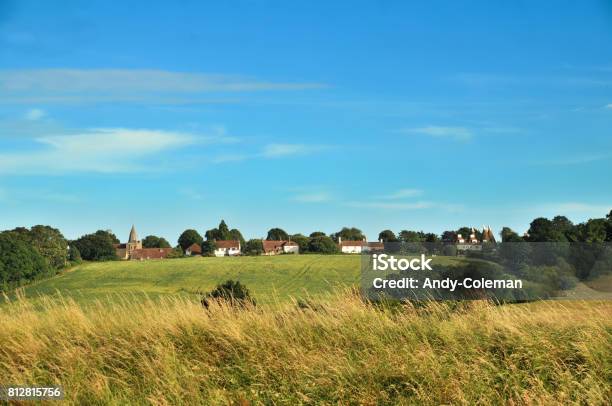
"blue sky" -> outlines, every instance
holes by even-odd
[[[124,240],[133,222],[141,234],[159,234],[174,242],[184,228],[210,229],[223,217],[230,226],[239,228],[247,238],[263,236],[270,227],[279,226],[291,233],[334,232],[344,226],[359,226],[372,240],[382,228],[434,231],[487,224],[497,231],[505,224],[523,232],[534,217],[564,214],[575,221],[604,216],[612,207],[612,5],[608,1],[492,2],[305,2],[133,2],[22,1],[0,0],[0,229],[45,224],[59,227],[69,239],[97,229],[112,229]]]

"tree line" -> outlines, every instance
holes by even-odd
[[[73,241],[68,241],[57,228],[37,224],[29,229],[22,227],[0,232],[0,289],[6,290],[37,279],[54,275],[63,269],[83,261],[104,261],[117,259],[115,245],[121,242],[111,230],[99,230],[94,233],[84,235]],[[601,243],[612,241],[612,210],[603,218],[595,218],[575,225],[566,216],[557,216],[551,219],[541,217],[533,220],[527,232],[522,236],[506,226],[500,232],[502,242]],[[195,229],[186,229],[179,237],[170,258],[183,257],[186,249],[195,243],[202,248],[203,255],[213,255],[218,240],[240,240],[242,255],[260,255],[263,251],[262,239],[245,239],[237,228],[230,229],[222,219],[217,227],[205,231],[203,236]],[[265,240],[291,240],[298,245],[301,253],[334,254],[339,252],[338,241],[358,241],[366,239],[364,233],[356,227],[345,227],[337,232],[328,234],[321,231],[312,232],[308,236],[301,234],[290,234],[281,228],[275,227],[268,230]],[[470,227],[462,227],[456,230],[448,230],[439,235],[425,231],[402,230],[397,233],[387,229],[380,232],[377,239],[384,242],[419,243],[433,243],[442,244],[455,242],[457,234],[468,235],[471,231]],[[148,235],[142,240],[143,248],[172,248],[171,244],[163,237]],[[506,260],[515,260],[526,255],[514,252],[506,252],[502,249],[498,255],[506,255]],[[516,244],[513,249],[527,250]],[[480,230],[476,230],[479,239]]]

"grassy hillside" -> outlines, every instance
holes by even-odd
[[[198,302],[175,296],[152,301],[97,303],[83,307],[70,300],[59,302],[43,299],[43,309],[35,309],[28,300],[13,302],[0,308],[0,381],[42,385],[64,385],[68,404],[239,404],[449,404],[571,404],[610,405],[612,372],[612,302],[543,302],[526,305],[493,306],[479,301],[458,304],[433,303],[426,307],[382,311],[347,293],[305,309],[288,302],[275,309],[264,307],[242,310],[215,305],[205,312]]]
[[[161,295],[191,293],[201,290],[208,291],[217,284],[229,279],[236,279],[247,285],[259,303],[286,300],[290,297],[301,297],[307,295],[317,295],[343,287],[357,285],[359,281],[360,263],[360,255],[284,255],[274,257],[232,257],[212,258],[198,257],[157,261],[118,261],[91,263],[84,264],[59,276],[33,284],[25,289],[26,297],[35,297],[60,292],[81,301],[104,298],[110,294],[121,293],[144,293],[155,297]],[[460,259],[439,257],[433,263],[451,263],[463,261]]]

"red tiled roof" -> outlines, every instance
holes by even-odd
[[[292,241],[280,240],[262,240],[263,249],[266,253],[275,251],[280,250],[282,250],[284,246],[297,246],[298,244]]]
[[[186,249],[189,251],[193,254],[201,254],[202,252],[200,244],[194,243]]]
[[[174,249],[170,248],[144,248],[142,249],[133,250],[130,255],[130,259],[158,259],[165,258]]]
[[[380,249],[384,249],[384,243],[380,242],[368,242],[367,244],[369,248]]]
[[[232,248],[239,249],[241,243],[237,240],[216,240],[215,243],[217,248],[221,248],[228,249]]]
[[[361,240],[352,241],[348,240],[343,240],[338,244],[341,246],[356,246],[356,247],[360,246],[362,247],[367,245],[367,243],[365,241]]]

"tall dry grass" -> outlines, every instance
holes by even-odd
[[[420,308],[382,309],[363,303],[358,296],[349,293],[306,308],[293,304],[242,310],[220,305],[204,311],[199,303],[180,298],[141,302],[125,298],[84,308],[68,299],[48,299],[37,305],[23,299],[0,306],[0,383],[64,386],[70,404],[297,404],[302,403],[333,404],[611,404],[612,302],[550,302],[525,305],[494,306],[480,301],[453,306],[435,303]]]

